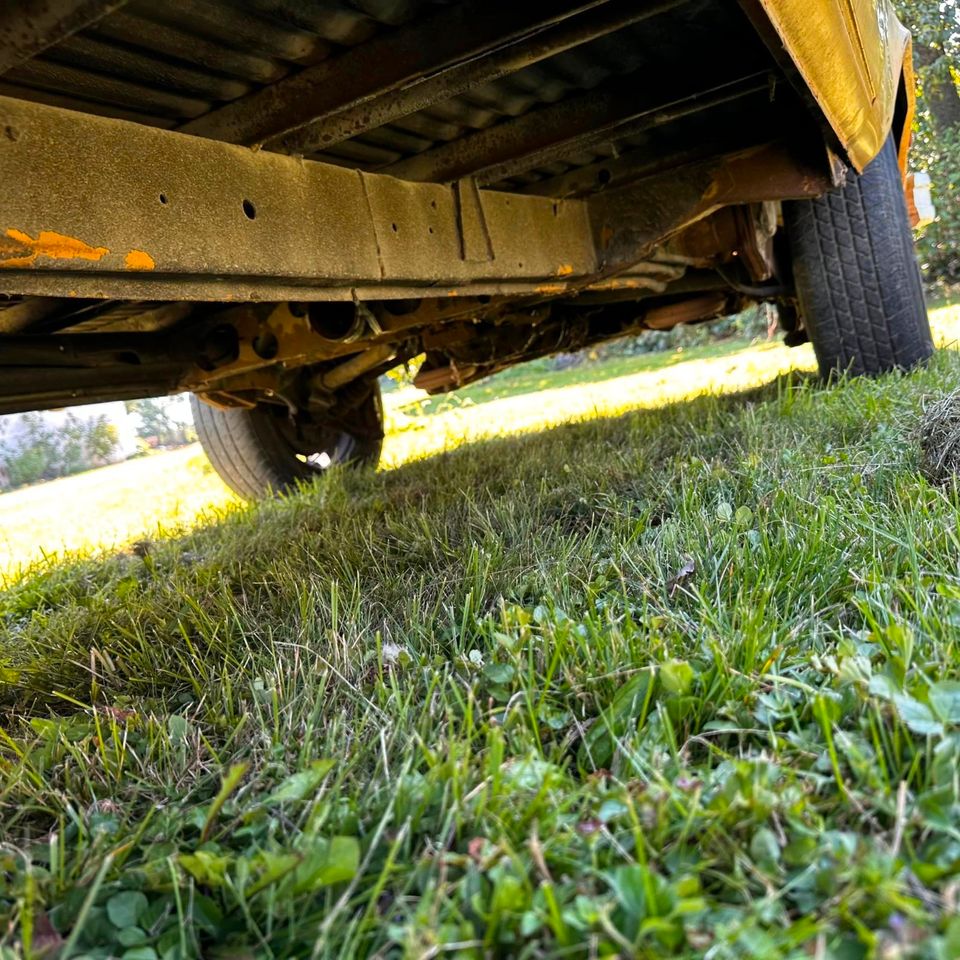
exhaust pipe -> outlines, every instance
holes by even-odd
[[[320,380],[321,386],[327,390],[334,391],[360,377],[384,363],[393,359],[396,355],[396,347],[386,344],[380,344],[354,356],[321,375]]]
[[[296,305],[296,310],[292,304],[291,311],[301,315],[306,314],[309,324],[313,332],[325,340],[337,343],[352,343],[361,338],[367,331],[366,315],[354,301],[330,301]]]

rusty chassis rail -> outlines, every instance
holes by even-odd
[[[831,187],[834,175],[826,156],[809,156],[789,141],[761,144],[635,177],[617,189],[573,199],[481,189],[471,177],[444,183],[407,181],[0,96],[0,182],[16,187],[0,190],[0,294],[47,298],[59,305],[75,300],[168,301],[177,325],[161,333],[24,335],[23,318],[12,320],[0,336],[0,409],[7,412],[66,402],[187,390],[233,398],[268,393],[294,370],[318,366],[313,393],[327,394],[424,350],[435,359],[427,371],[432,389],[446,389],[519,358],[639,328],[628,309],[612,326],[592,314],[562,309],[551,319],[552,302],[590,291],[664,289],[672,271],[660,263],[652,276],[634,271],[664,239],[725,206],[818,195]],[[647,104],[640,123],[676,108],[688,112],[768,89],[766,77],[750,76],[656,111]],[[611,123],[636,123],[638,113],[614,98],[607,116]],[[468,342],[473,324],[501,354],[475,352]],[[338,300],[349,315],[344,333],[329,335],[335,304]],[[715,316],[726,302],[720,296],[696,308]],[[45,314],[26,300],[20,310],[27,319]],[[659,323],[695,315],[675,310]]]
[[[252,406],[256,397],[271,398],[294,409],[303,406],[330,408],[341,402],[339,392],[426,351],[427,359],[415,383],[432,393],[448,391],[519,361],[684,322],[719,315],[742,304],[742,296],[720,291],[673,306],[644,309],[628,303],[599,307],[553,304],[511,311],[508,303],[495,306],[503,312],[486,320],[476,320],[481,302],[463,303],[443,323],[429,302],[381,328],[376,317],[370,321],[379,329],[353,341],[333,341],[318,332],[318,325],[302,304],[252,305],[215,310],[182,329],[150,334],[72,334],[0,338],[0,412],[13,412],[94,399],[125,399],[190,390],[221,406]]]
[[[753,199],[754,183],[744,166],[752,163],[779,172],[776,183],[767,176],[772,199],[822,192],[829,185],[827,165],[799,164],[788,149],[754,152],[754,159],[715,158],[602,197],[571,200],[482,190],[469,178],[452,184],[407,182],[387,175],[366,173],[17,100],[0,97],[0,182],[17,186],[0,191],[0,293],[41,296],[152,300],[362,300],[422,296],[553,294],[581,287],[644,258],[652,242],[720,205]],[[646,206],[645,228],[638,233],[635,210]],[[755,89],[757,81],[750,77],[743,89]],[[738,183],[727,182],[739,165]]]
[[[46,0],[42,4],[32,0],[4,0],[0,7],[0,75],[19,64],[27,61],[47,48],[87,27],[124,6],[128,0]]]
[[[143,126],[0,97],[0,182],[18,185],[0,193],[0,293],[123,299],[229,300],[360,299],[432,294],[523,292],[559,277],[588,277],[600,271],[586,204],[479,191],[470,180],[460,185],[416,184]]]
[[[657,0],[647,3],[636,0],[535,0],[469,0],[462,4],[446,7],[427,19],[382,36],[181,125],[180,130],[214,139],[250,145],[264,143],[280,152],[306,154],[320,150],[572,48],[677,7],[686,0]]]

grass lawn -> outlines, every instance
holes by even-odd
[[[918,474],[914,430],[925,403],[960,384],[960,358],[946,349],[922,372],[821,388],[791,364],[811,365],[810,352],[726,345],[612,367],[578,367],[542,385],[542,368],[512,373],[498,399],[473,388],[472,403],[417,410],[404,390],[390,394],[389,470],[333,477],[299,495],[249,508],[230,500],[191,449],[0,497],[9,582],[0,597],[0,956],[165,958],[436,957],[662,957],[952,960],[960,950],[960,484],[935,489]],[[201,513],[197,528],[150,539],[149,548],[39,563],[19,577],[17,564],[32,562],[31,530],[54,550],[123,542],[148,530],[175,530]],[[74,540],[43,515],[66,502],[88,525]],[[958,340],[960,307],[934,314],[942,342]],[[115,526],[98,536],[89,504],[115,502]],[[134,490],[157,494],[147,513],[131,504]]]
[[[389,468],[455,448],[471,440],[529,432],[580,418],[592,418],[686,399],[707,392],[731,391],[765,383],[790,369],[814,369],[812,349],[790,350],[777,341],[751,347],[740,340],[633,358],[615,358],[562,371],[550,371],[548,361],[538,361],[510,370],[451,395],[434,398],[410,387],[383,395],[389,426],[382,464]],[[103,548],[114,549],[146,537],[171,536],[199,522],[217,519],[239,502],[213,471],[198,446],[132,461],[0,495],[0,584],[69,557]],[[940,311],[941,336],[954,340],[960,338],[960,311]]]

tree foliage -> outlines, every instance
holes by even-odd
[[[910,164],[914,169],[928,172],[931,178],[938,217],[925,231],[918,245],[928,280],[960,284],[960,8],[955,0],[897,0],[898,12],[913,34],[914,63],[918,81],[918,96]]]
[[[196,439],[189,408],[184,397],[162,397],[137,400],[126,402],[127,411],[138,418],[137,436],[152,446],[177,446],[192,442]]]
[[[20,415],[20,432],[17,440],[8,442],[5,450],[0,456],[0,462],[5,468],[8,483],[13,487],[69,475],[109,462],[119,443],[118,429],[103,415],[90,419],[83,419],[69,412],[60,428],[50,425],[41,413],[29,412]]]

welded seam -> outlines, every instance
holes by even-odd
[[[386,272],[379,235],[377,228],[377,221],[374,212],[372,202],[368,189],[365,175],[362,170],[357,170],[363,195],[374,236],[380,279],[383,280],[386,278]]]

